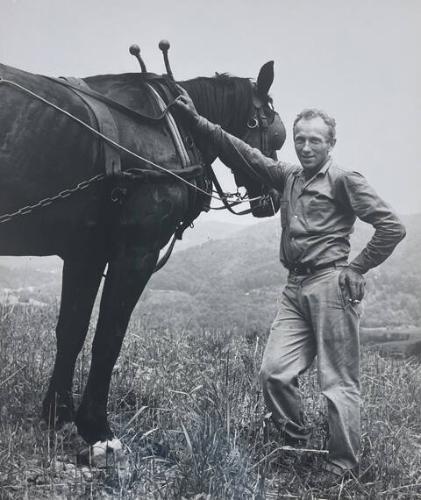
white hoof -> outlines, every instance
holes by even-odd
[[[88,465],[95,467],[103,467],[114,466],[123,462],[125,456],[122,444],[120,440],[114,437],[112,440],[102,441],[98,441],[81,452],[78,457],[78,463]]]
[[[122,451],[122,444],[120,440],[116,438],[105,441],[98,441],[92,445],[92,456],[95,457],[109,453],[117,452]]]

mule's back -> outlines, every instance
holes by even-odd
[[[66,111],[91,126],[97,128],[96,118],[85,102],[70,88],[51,79],[6,66],[0,64],[0,77],[7,82],[0,83],[0,216],[52,196],[81,182],[105,171],[101,153],[101,140],[80,124],[36,97],[16,86],[6,83],[11,81]],[[81,227],[93,227],[104,223],[104,214],[112,185],[107,182],[102,182],[45,208],[34,211],[29,220],[21,217],[0,226],[0,252],[32,254],[55,253],[54,245],[50,245],[51,238],[61,240],[73,231],[80,232]],[[164,120],[135,119],[117,107],[109,106],[117,126],[119,143],[129,150],[170,170],[181,169],[180,160],[172,136]],[[162,114],[148,87],[149,80],[138,74],[90,76],[85,80],[92,89],[133,110],[152,117]],[[154,168],[121,151],[122,171],[133,167],[144,168]],[[22,239],[23,235],[25,239],[24,248],[15,251],[13,241]],[[187,150],[193,164],[198,162],[196,150]]]

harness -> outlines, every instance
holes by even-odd
[[[274,111],[270,101],[270,106],[273,111],[273,118],[271,119],[265,114],[263,102],[253,99],[254,109],[254,115],[248,119],[246,130],[241,139],[246,143],[251,130],[259,128],[260,132],[259,136],[260,140],[258,148],[266,156],[276,158],[276,151],[282,147],[283,142],[278,133],[273,131],[279,128],[271,126],[274,121],[278,121],[279,126],[283,126],[280,116]],[[220,184],[212,168],[210,174],[217,193],[223,202],[223,206],[212,208],[216,210],[226,209],[236,215],[244,215],[252,212],[257,217],[264,217],[274,215],[279,208],[279,196],[275,194],[274,189],[263,188],[261,195],[254,198],[248,198],[247,200],[250,204],[254,204],[253,208],[248,209],[237,212],[232,208],[244,202],[245,198],[238,191],[232,195],[237,197],[237,201],[228,202]],[[249,178],[258,180],[264,187],[265,181],[261,176],[234,145],[233,146],[241,161],[243,166],[247,171]],[[241,179],[241,174],[234,172],[237,185],[244,185]]]
[[[211,197],[223,201],[225,207],[233,213],[240,215],[250,213],[251,209],[236,213],[231,207],[250,200],[238,199],[230,204],[227,200],[229,195],[223,192],[210,165],[204,165],[199,152],[190,136],[178,126],[170,112],[171,107],[181,92],[175,82],[167,77],[146,73],[142,74],[151,97],[160,111],[160,114],[152,115],[134,110],[95,91],[83,80],[74,77],[60,78],[44,77],[72,90],[88,107],[95,119],[96,127],[91,126],[55,104],[23,86],[15,82],[0,77],[0,83],[15,87],[61,112],[78,122],[88,130],[101,139],[100,156],[104,162],[105,173],[85,181],[54,196],[20,209],[13,213],[0,216],[0,224],[20,215],[26,215],[38,208],[47,206],[76,192],[88,188],[91,184],[108,178],[112,179],[127,178],[160,181],[172,176],[183,182],[189,186],[189,201],[190,211],[176,229],[172,240],[166,253],[157,264],[155,271],[161,268],[168,260],[176,240],[181,238],[184,231],[203,210],[209,210]],[[109,108],[114,108],[135,120],[149,121],[156,123],[165,120],[183,169],[169,170],[129,150],[120,144],[118,129]],[[154,166],[157,170],[134,168],[125,171],[121,170],[120,150],[135,157],[146,166]],[[257,122],[249,119],[248,128],[262,127],[262,149],[267,152],[267,132],[268,124],[261,112],[256,108],[259,117]],[[215,184],[219,197],[212,196],[212,182]],[[111,200],[122,202],[123,192]]]
[[[119,135],[117,127],[109,108],[113,107],[136,119],[145,119],[156,123],[164,121],[169,132],[182,167],[182,171],[190,171],[198,166],[197,173],[192,179],[193,187],[206,191],[206,196],[195,189],[188,189],[189,200],[187,206],[191,207],[182,222],[177,226],[172,239],[165,253],[156,265],[154,272],[156,272],[164,266],[170,257],[177,240],[181,240],[184,232],[201,212],[209,210],[210,204],[211,184],[205,181],[203,175],[204,166],[199,152],[190,136],[176,122],[169,109],[180,94],[180,90],[175,83],[169,78],[152,75],[145,77],[145,73],[142,76],[145,81],[145,89],[161,113],[156,116],[143,114],[133,110],[91,89],[85,81],[79,78],[69,77],[61,77],[61,80],[48,77],[50,79],[65,85],[79,96],[92,112],[96,120],[99,132],[117,143],[119,142]],[[109,143],[101,141],[101,156],[104,162],[106,177],[118,177],[122,174],[120,155]],[[118,188],[114,188],[115,201],[121,202],[125,194]],[[190,148],[187,152],[186,143]]]
[[[116,142],[119,142],[119,133],[114,119],[108,107],[104,102],[91,95],[90,88],[83,79],[74,77],[60,77],[68,83],[68,87],[72,89],[87,106],[91,111],[96,121],[99,132]],[[105,171],[106,177],[110,177],[117,175],[121,172],[121,161],[119,153],[107,143],[101,141],[101,150]]]

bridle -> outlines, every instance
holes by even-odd
[[[264,155],[272,158],[276,158],[276,148],[271,139],[269,132],[271,126],[277,116],[280,121],[279,116],[273,108],[271,100],[264,101],[257,96],[253,96],[253,102],[250,115],[247,121],[245,131],[241,137],[243,141],[250,143],[248,140],[252,132],[259,128],[259,143],[257,147]],[[240,211],[233,210],[234,207],[245,202],[252,202],[263,203],[267,202],[270,197],[268,193],[263,190],[261,195],[253,198],[248,198],[247,195],[243,196],[238,192],[233,194],[224,192],[212,168],[210,168],[211,179],[221,200],[224,205],[217,207],[211,207],[215,210],[219,210],[226,209],[236,215],[246,215],[252,212],[251,208]],[[238,149],[234,147],[237,153],[241,158],[242,163],[248,171],[246,175],[252,179],[255,179],[263,185],[264,181],[260,175],[244,157]],[[237,186],[243,186],[242,181],[238,180],[241,176],[235,173],[234,174]],[[271,112],[271,116],[268,116],[265,111],[265,103]],[[227,199],[234,196],[238,199],[229,203]]]
[[[266,156],[272,156],[274,150],[270,148],[269,137],[269,127],[273,122],[276,113],[272,105],[271,100],[267,100],[267,106],[270,110],[272,115],[270,118],[264,111],[265,103],[260,98],[254,97],[253,100],[253,110],[251,115],[247,121],[246,130],[241,139],[247,142],[247,138],[249,137],[251,131],[257,128],[260,128],[260,139],[259,150]]]

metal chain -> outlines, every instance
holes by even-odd
[[[86,189],[93,184],[97,182],[101,181],[105,178],[105,174],[99,174],[89,179],[82,181],[73,188],[66,189],[60,192],[56,195],[48,198],[43,199],[36,203],[35,204],[26,206],[12,213],[8,214],[3,214],[0,218],[0,224],[7,222],[18,216],[26,215],[30,214],[35,210],[39,208],[44,208],[61,199],[65,199],[69,197],[73,194],[77,192],[82,191]]]

